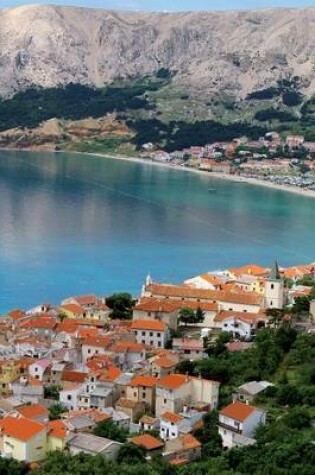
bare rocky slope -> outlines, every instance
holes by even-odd
[[[173,85],[208,94],[225,91],[240,99],[244,98],[249,92],[274,85],[277,80],[285,77],[296,76],[300,77],[300,90],[307,96],[311,96],[315,91],[315,8],[295,9],[274,9],[255,11],[203,12],[185,13],[154,13],[118,12],[81,8],[31,5],[10,9],[0,10],[0,95],[7,96],[33,85],[46,87],[62,85],[72,82],[101,86],[118,78],[151,75],[163,67],[174,72]]]

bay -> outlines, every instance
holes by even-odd
[[[128,291],[137,296],[148,272],[156,281],[179,283],[184,279],[203,272],[251,263],[271,265],[276,258],[282,266],[315,261],[315,200],[310,198],[262,187],[231,182],[187,172],[139,163],[66,153],[0,151],[0,314],[17,307],[26,309],[43,302],[59,303],[62,298],[83,293],[109,294],[116,291]],[[215,192],[209,194],[209,188],[214,188]]]

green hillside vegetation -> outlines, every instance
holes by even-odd
[[[301,81],[298,77],[284,79],[271,87],[255,91],[248,95],[244,101],[237,101],[235,97],[223,93],[212,96],[197,95],[177,88],[172,81],[172,75],[168,69],[161,68],[153,78],[146,77],[126,80],[119,80],[107,87],[99,88],[73,84],[64,87],[44,89],[31,88],[6,100],[0,100],[0,131],[18,127],[35,128],[43,121],[53,118],[72,120],[80,120],[88,117],[97,118],[114,113],[129,126],[134,134],[133,141],[125,137],[113,136],[92,140],[83,139],[75,143],[60,143],[58,147],[71,150],[134,155],[143,143],[151,142],[170,151],[180,149],[194,145],[202,145],[215,141],[230,140],[241,135],[245,135],[254,140],[269,130],[276,130],[284,135],[288,133],[301,133],[309,140],[315,140],[315,98],[305,100],[300,91]]]

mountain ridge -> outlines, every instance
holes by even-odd
[[[101,87],[116,80],[153,75],[162,67],[172,72],[172,85],[196,95],[203,94],[207,97],[224,93],[238,100],[243,100],[254,91],[275,86],[283,78],[298,77],[298,88],[305,97],[311,97],[315,91],[315,7],[297,8],[200,12],[124,12],[96,9],[33,4],[0,11],[0,63],[2,73],[0,79],[0,96],[7,97],[30,86],[47,87],[63,86],[71,82]]]

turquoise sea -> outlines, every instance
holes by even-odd
[[[288,193],[255,186],[215,179],[205,176],[144,164],[66,153],[37,153],[0,151],[0,314],[17,307],[28,308],[42,302],[57,303],[66,296],[90,292],[103,295],[116,291],[129,291],[138,296],[147,272],[157,281],[176,283],[201,272],[254,262],[269,265],[277,258],[281,266],[315,261],[315,200]],[[215,188],[215,192],[209,192],[208,188]]]

